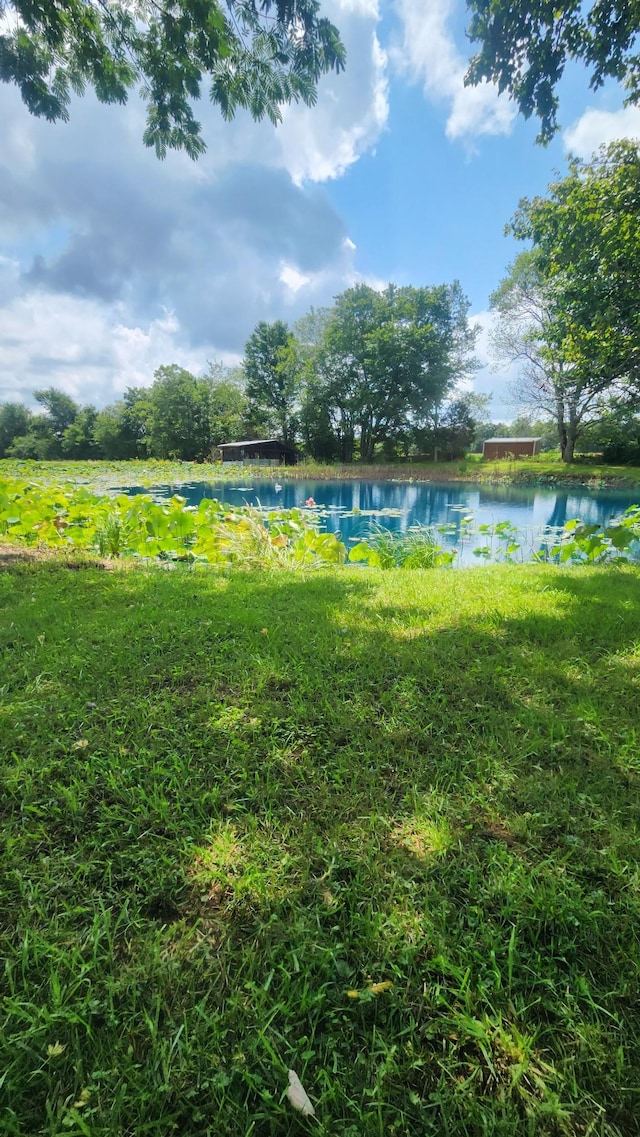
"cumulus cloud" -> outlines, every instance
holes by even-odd
[[[640,138],[640,107],[628,106],[613,112],[589,108],[582,115],[564,134],[564,142],[567,150],[579,157],[588,160],[600,145],[624,138]]]
[[[144,108],[135,98],[126,108],[100,106],[90,94],[74,102],[70,123],[53,126],[29,116],[12,87],[0,87],[0,121],[7,126],[0,151],[0,400],[54,383],[77,398],[103,405],[131,384],[149,383],[155,366],[173,361],[200,371],[211,358],[237,360],[256,321],[285,315],[293,320],[311,304],[325,304],[357,278],[355,246],[320,183],[338,176],[374,144],[387,119],[386,59],[375,35],[379,17],[377,0],[328,0],[324,10],[339,25],[350,56],[347,73],[323,77],[316,108],[289,107],[278,130],[243,113],[227,125],[206,99],[198,106],[209,151],[199,163],[173,153],[162,164],[143,146]]]
[[[373,146],[386,124],[389,112],[387,73],[387,57],[380,44],[375,31],[371,31],[363,44],[353,45],[348,58],[348,67],[343,75],[324,80],[322,104],[317,108],[297,107],[286,108],[283,124],[278,133],[283,162],[298,185],[305,180],[324,181],[338,177],[364,153]],[[342,103],[346,98],[354,112],[349,122],[340,121]],[[341,30],[345,22],[340,19]],[[377,22],[377,10],[374,17]]]
[[[171,361],[196,371],[203,369],[207,361],[206,354],[190,348],[182,339],[176,319],[167,314],[142,326],[131,326],[120,305],[108,306],[99,301],[32,290],[0,308],[0,401],[23,401],[33,406],[33,391],[53,384],[80,401],[103,405],[119,397],[128,386],[147,386],[156,367]]]
[[[484,83],[476,87],[464,87],[464,77],[467,67],[467,59],[457,47],[451,28],[451,19],[457,7],[456,0],[395,0],[395,10],[401,25],[401,42],[391,53],[396,68],[424,86],[425,93],[432,101],[445,105],[448,109],[446,132],[451,139],[470,139],[483,134],[509,134],[516,115],[515,107],[505,96],[499,95],[494,85]]]

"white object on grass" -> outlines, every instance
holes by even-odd
[[[289,1085],[287,1092],[287,1096],[293,1107],[305,1116],[315,1116],[315,1110],[295,1071],[288,1070]]]

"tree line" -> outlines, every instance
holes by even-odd
[[[241,367],[231,368],[215,363],[199,378],[175,364],[159,367],[149,388],[129,388],[120,400],[100,411],[91,405],[79,406],[70,396],[52,387],[34,392],[41,410],[36,413],[16,402],[0,407],[0,456],[28,459],[121,459],[146,457],[206,460],[221,443],[249,438],[278,437],[318,461],[371,461],[379,454],[390,460],[411,455],[457,457],[472,445],[483,400],[457,391],[460,381],[473,375],[475,331],[468,319],[468,302],[458,283],[433,287],[389,286],[381,293],[362,283],[340,294],[332,307],[312,310],[292,328],[282,321],[260,322],[248,338]]]

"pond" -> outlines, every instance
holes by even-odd
[[[310,498],[321,507],[320,523],[324,528],[340,534],[346,544],[367,536],[367,530],[375,522],[395,531],[404,531],[412,525],[451,526],[451,532],[438,537],[442,544],[459,547],[459,563],[477,563],[472,550],[486,540],[475,535],[460,545],[463,518],[473,515],[475,527],[507,521],[517,527],[527,560],[532,549],[538,547],[540,534],[548,527],[560,528],[570,519],[577,518],[586,522],[606,523],[640,501],[640,490],[588,490],[582,487],[556,488],[507,485],[483,485],[401,482],[286,480],[282,474],[279,479],[238,482],[202,482],[129,488],[128,493],[150,493],[157,499],[179,493],[196,507],[204,496],[234,504],[286,509],[303,507]]]

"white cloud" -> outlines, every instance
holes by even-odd
[[[589,159],[599,146],[623,138],[640,138],[640,107],[628,106],[614,112],[605,111],[589,108],[582,115],[563,135],[566,149],[583,159]]]
[[[283,261],[280,268],[279,279],[293,295],[312,282],[312,276],[302,273],[296,266]]]
[[[344,13],[356,14],[364,17],[368,17],[377,20],[379,15],[379,9],[378,0],[335,0],[336,15],[340,15]],[[326,12],[328,5],[325,5],[323,9]],[[338,27],[342,28],[341,22]]]
[[[337,178],[364,153],[372,148],[385,127],[389,114],[386,53],[382,50],[375,31],[377,20],[377,6],[368,5],[375,8],[374,13],[366,12],[366,21],[341,18],[337,15],[348,53],[348,65],[345,72],[323,78],[320,84],[320,97],[316,107],[293,106],[285,109],[283,121],[276,134],[282,161],[297,185],[306,180],[320,182]]]
[[[425,93],[431,100],[448,106],[446,129],[447,136],[452,139],[469,139],[482,134],[509,134],[516,115],[515,107],[505,96],[501,96],[493,85],[484,83],[476,87],[464,87],[467,60],[456,44],[449,25],[457,0],[395,0],[395,8],[402,25],[402,43],[390,53],[397,70],[410,75],[414,81],[423,83]]]
[[[162,364],[175,362],[196,372],[202,371],[213,354],[204,347],[196,351],[187,347],[175,318],[167,314],[140,327],[128,324],[121,305],[106,305],[96,300],[45,293],[35,290],[0,309],[0,402],[19,398],[33,404],[33,390],[53,385],[80,401],[102,406],[120,396],[128,386],[148,385],[155,369]]]

